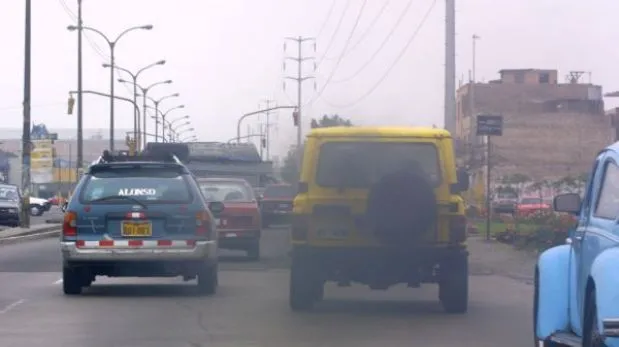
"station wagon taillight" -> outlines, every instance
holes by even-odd
[[[210,216],[208,212],[209,211],[202,211],[197,213],[196,218],[196,233],[197,235],[204,236],[210,239],[211,235],[211,223]]]
[[[64,214],[64,215],[62,231],[63,232],[63,236],[76,236],[77,234],[77,213],[73,211],[69,211]]]

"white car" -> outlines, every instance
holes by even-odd
[[[31,215],[34,216],[40,216],[44,214],[42,213],[49,211],[51,207],[51,204],[48,200],[31,196],[29,199],[29,210]]]

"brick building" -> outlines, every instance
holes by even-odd
[[[492,176],[497,178],[515,174],[525,174],[535,180],[554,179],[571,175],[576,176],[590,170],[594,157],[599,150],[613,141],[614,133],[611,126],[611,118],[605,115],[602,97],[602,87],[579,81],[582,73],[571,72],[566,83],[559,83],[557,70],[520,69],[518,70],[500,70],[500,79],[486,83],[465,84],[457,90],[456,128],[457,152],[460,162],[469,166],[479,175],[485,170],[485,139],[475,135],[475,118],[471,114],[503,114],[503,136],[491,138],[491,152]]]

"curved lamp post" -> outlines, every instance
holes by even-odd
[[[182,104],[171,108],[166,111],[161,113],[162,134],[162,138],[166,139],[165,138],[165,128],[167,123],[166,118],[169,113],[175,110],[185,108],[185,106],[186,105]],[[189,116],[184,116],[186,117],[181,117],[181,119],[184,118],[189,118]]]
[[[159,108],[159,104],[163,101],[170,98],[179,97],[181,93],[174,93],[162,97],[158,99],[156,99],[147,96],[147,99],[151,100],[155,106],[154,108],[155,112],[155,116],[153,117],[155,121],[155,134],[156,138],[155,141],[158,142],[158,138],[159,138],[158,134],[159,130],[158,128],[159,122],[159,117],[160,113]]]
[[[116,36],[113,40],[99,30],[88,26],[81,26],[80,29],[90,31],[95,33],[102,37],[107,43],[110,49],[110,66],[115,66],[115,49],[116,45],[120,39],[130,32],[138,30],[150,30],[154,27],[151,25],[144,25],[140,26],[136,26],[126,29]],[[114,94],[115,96],[114,85],[114,69],[110,69],[111,72],[110,77],[110,144],[110,150],[114,152],[114,107],[115,101]],[[78,27],[74,25],[66,27],[70,31],[74,31],[78,29]]]
[[[165,80],[157,82],[151,84],[146,87],[141,86],[140,84],[129,81],[122,79],[117,80],[122,83],[134,84],[138,88],[139,88],[142,94],[143,99],[143,109],[142,114],[143,118],[142,127],[142,132],[143,136],[140,137],[139,143],[144,144],[146,143],[147,136],[146,111],[147,106],[146,103],[148,91],[154,87],[159,85],[170,84],[174,82],[171,80]]]
[[[137,102],[137,80],[141,73],[153,67],[158,66],[164,65],[166,62],[166,60],[161,60],[156,62],[155,62],[145,66],[139,69],[134,73],[128,69],[121,67],[117,65],[112,67],[116,69],[124,72],[131,76],[133,83],[133,92],[134,96],[133,99],[136,104]],[[140,133],[140,120],[135,111],[134,114],[134,139],[137,139],[137,134]],[[112,65],[105,63],[101,65],[105,68],[111,68]]]

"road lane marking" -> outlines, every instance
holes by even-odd
[[[55,285],[59,284],[63,282],[63,279],[59,279],[53,283]]]
[[[19,305],[25,302],[25,299],[21,299],[17,301],[12,303],[0,310],[0,315],[4,314],[8,312]]]

